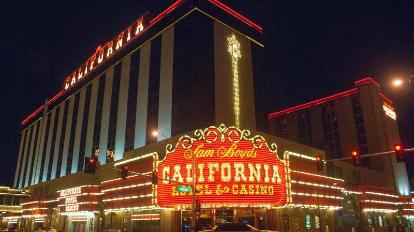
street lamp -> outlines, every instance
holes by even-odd
[[[164,139],[168,139],[169,137],[163,133],[163,132],[156,129],[154,129],[151,133],[151,134],[153,137],[159,139],[157,138],[163,137]]]
[[[196,201],[195,197],[196,189],[195,182],[196,184],[195,175],[195,165],[196,163],[195,158],[196,158],[194,154],[192,156],[192,181],[191,185],[192,199],[192,214],[191,227],[192,231],[197,231],[195,230],[196,224]],[[168,138],[165,134],[161,133],[163,132],[158,130],[153,130],[151,133],[153,137],[157,138],[161,135],[162,136],[166,139]]]
[[[391,83],[393,87],[397,87],[397,88],[402,86],[407,83],[410,84],[412,84],[414,81],[414,74],[412,74],[407,77],[403,78],[397,78],[393,79]]]
[[[398,78],[396,80],[395,78],[392,82],[392,86],[396,87],[400,87],[404,82],[402,79]]]

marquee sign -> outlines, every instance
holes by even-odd
[[[171,143],[167,146],[165,159],[159,162],[157,170],[159,179],[157,190],[157,202],[160,207],[170,207],[187,206],[191,204],[192,192],[182,192],[177,189],[181,184],[176,182],[191,184],[193,180],[193,161],[195,165],[195,181],[196,197],[203,207],[219,207],[223,206],[244,207],[262,207],[283,206],[287,203],[286,180],[286,164],[278,158],[276,144],[268,145],[265,139],[259,135],[252,136],[250,131],[222,125],[218,127],[210,127],[204,130],[196,130],[193,137],[187,135],[180,138],[175,147]]]
[[[65,189],[60,191],[59,194],[61,199],[63,199],[63,204],[62,206],[66,209],[63,211],[68,212],[74,212],[79,211],[79,206],[77,198],[82,192],[81,191],[81,187],[74,187],[76,188]]]
[[[146,20],[146,15],[143,15],[117,36],[112,40],[108,42],[103,46],[99,45],[94,53],[82,66],[77,69],[70,75],[64,80],[64,89],[66,90],[78,83],[82,79],[91,71],[93,70],[123,47],[127,44],[132,40],[137,37],[143,32],[147,25]]]
[[[60,208],[60,212],[65,214],[70,213],[89,212],[93,212],[98,210],[98,200],[99,190],[98,186],[88,185],[84,185],[86,186],[81,186],[62,190],[58,191],[59,196],[58,199],[59,203],[58,205]]]

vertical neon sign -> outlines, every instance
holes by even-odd
[[[240,106],[239,85],[239,77],[238,72],[239,74],[238,65],[238,61],[241,57],[240,43],[236,38],[234,34],[227,38],[228,42],[228,52],[230,53],[232,60],[233,82],[233,100],[234,106],[233,106],[235,117],[235,126],[238,127],[240,126]]]

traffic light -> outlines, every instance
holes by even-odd
[[[405,161],[404,158],[405,149],[403,145],[401,144],[396,144],[395,146],[394,144],[394,149],[397,161],[398,162],[403,162]]]
[[[198,214],[202,213],[201,212],[201,205],[199,200],[195,200],[195,212]]]
[[[129,167],[125,165],[126,166],[122,166],[121,171],[121,178],[125,180],[127,179]]]
[[[84,172],[90,174],[95,174],[97,167],[97,160],[96,158],[86,157],[85,158]]]
[[[317,155],[316,158],[316,165],[317,171],[323,171],[323,164],[322,155]]]
[[[354,167],[355,166],[359,166],[361,163],[361,159],[359,151],[355,150],[354,149],[351,153],[351,155]]]
[[[153,171],[151,176],[152,180],[152,184],[157,185],[158,183],[158,175],[157,171]]]

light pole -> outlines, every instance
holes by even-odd
[[[195,173],[196,166],[195,168],[195,156],[193,153],[192,158],[192,181],[191,185],[192,201],[192,206],[191,229],[192,231],[196,231],[196,202],[195,195],[196,191],[195,184],[196,180]],[[162,136],[166,139],[168,139],[168,137],[161,131],[157,130],[153,130],[152,132],[152,136],[157,138],[161,135]]]

